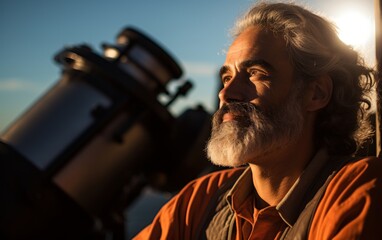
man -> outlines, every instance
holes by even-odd
[[[137,235],[136,239],[378,239],[382,236],[380,222],[382,217],[381,160],[374,157],[359,159],[352,157],[372,134],[367,118],[369,102],[367,96],[373,85],[371,76],[372,70],[363,65],[357,53],[340,41],[333,26],[326,20],[296,5],[279,3],[269,4],[261,3],[250,9],[237,23],[234,30],[234,40],[227,53],[225,62],[220,72],[224,88],[219,92],[220,108],[214,116],[212,134],[207,147],[207,153],[213,163],[233,168],[212,173],[191,182],[163,207],[150,225]]]

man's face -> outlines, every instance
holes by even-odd
[[[220,108],[214,116],[212,135],[207,147],[209,157],[213,163],[225,166],[237,166],[247,163],[255,163],[258,158],[273,151],[286,146],[300,135],[302,130],[303,119],[299,97],[299,88],[296,84],[293,67],[287,54],[284,40],[270,32],[266,31],[259,27],[255,26],[247,29],[237,37],[229,49],[223,66],[220,73],[224,88],[219,92]]]

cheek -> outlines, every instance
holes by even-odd
[[[269,83],[256,83],[255,85],[256,91],[252,93],[251,94],[250,98],[249,98],[251,103],[252,103],[259,106],[259,107],[273,101],[272,99],[274,99],[274,94],[272,94],[273,91],[271,90],[270,85]]]
[[[282,85],[275,89],[276,90],[272,92],[272,98],[273,98],[275,103],[280,104],[286,103],[289,98],[290,98],[291,94],[293,94],[293,90],[290,85],[285,85],[287,84],[283,85]]]
[[[264,91],[259,91],[258,93],[258,97],[251,100],[251,103],[255,104],[257,106],[261,109],[268,110],[273,109],[276,107],[285,105],[289,99],[291,93],[291,89],[285,88],[286,89],[279,88],[281,89],[274,89],[274,87],[271,91],[268,87],[262,90]]]

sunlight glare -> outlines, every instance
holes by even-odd
[[[337,25],[340,39],[347,44],[351,45],[356,48],[364,47],[370,40],[373,34],[374,27],[373,24],[372,17],[368,18],[368,17],[355,10],[349,10],[344,12],[335,19],[335,24]]]

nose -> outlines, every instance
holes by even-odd
[[[242,102],[247,101],[247,93],[248,93],[250,89],[246,85],[246,81],[245,77],[241,74],[237,74],[223,87],[219,93],[220,106],[221,106],[226,103],[238,102]]]

